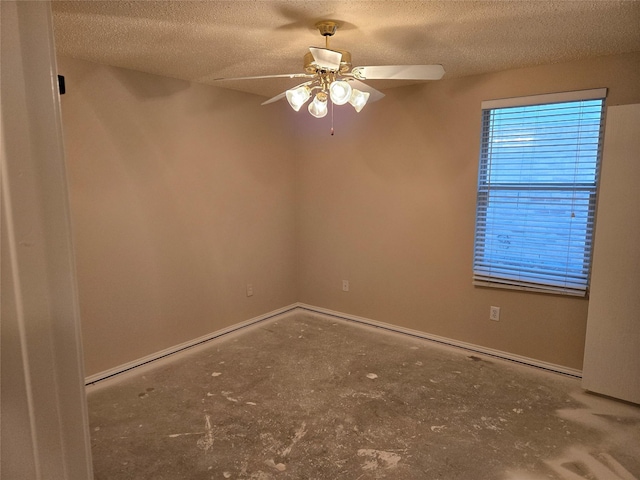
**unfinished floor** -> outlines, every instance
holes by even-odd
[[[582,392],[579,380],[318,314],[297,312],[264,322],[164,360],[88,387],[88,395],[95,479],[135,479],[282,479],[515,480],[561,479],[568,480],[640,480],[640,408]]]

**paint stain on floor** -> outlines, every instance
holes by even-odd
[[[396,453],[372,449],[359,449],[357,452],[358,456],[364,457],[364,462],[362,465],[362,470],[376,470],[380,468],[385,469],[396,468],[402,457]]]

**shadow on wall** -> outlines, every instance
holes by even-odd
[[[202,113],[216,111],[235,111],[244,103],[248,103],[250,108],[262,101],[261,97],[252,96],[224,88],[195,83],[179,79],[166,77],[148,73],[114,67],[104,66],[115,79],[120,84],[132,95],[141,101],[167,98],[192,89],[201,89],[201,95],[184,97],[184,102],[185,113]],[[197,98],[197,102],[192,101]]]
[[[170,96],[181,91],[189,89],[191,83],[187,81],[158,76],[133,70],[128,70],[117,68],[109,68],[120,83],[130,91],[130,93],[141,99],[148,98],[153,98]]]

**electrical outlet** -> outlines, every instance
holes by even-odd
[[[495,306],[491,306],[490,309],[490,314],[489,319],[495,321],[499,321],[500,317],[500,307]]]
[[[246,289],[246,296],[248,297],[253,296],[253,285],[251,284],[247,284]]]
[[[349,290],[349,281],[347,280],[343,280],[342,283],[342,290],[346,292],[350,291]]]

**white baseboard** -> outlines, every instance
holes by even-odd
[[[230,326],[203,336],[168,348],[124,364],[98,373],[85,378],[85,385],[89,385],[114,376],[199,345],[214,339],[286,313],[302,310],[333,317],[395,332],[482,354],[530,366],[576,378],[582,378],[582,371],[506,352],[488,348],[395,325],[302,303],[295,303],[290,305]]]
[[[575,369],[530,358],[502,351],[460,341],[390,324],[366,318],[301,303],[297,303],[297,307],[301,309],[367,325],[436,342],[442,344],[459,348],[476,353],[478,353],[530,366],[576,378],[582,378],[582,371]]]
[[[85,378],[85,386],[106,379],[168,356],[199,345],[211,340],[247,327],[282,314],[295,310],[299,304],[292,304],[287,306],[230,326],[186,342],[179,344],[118,366],[98,373]]]

